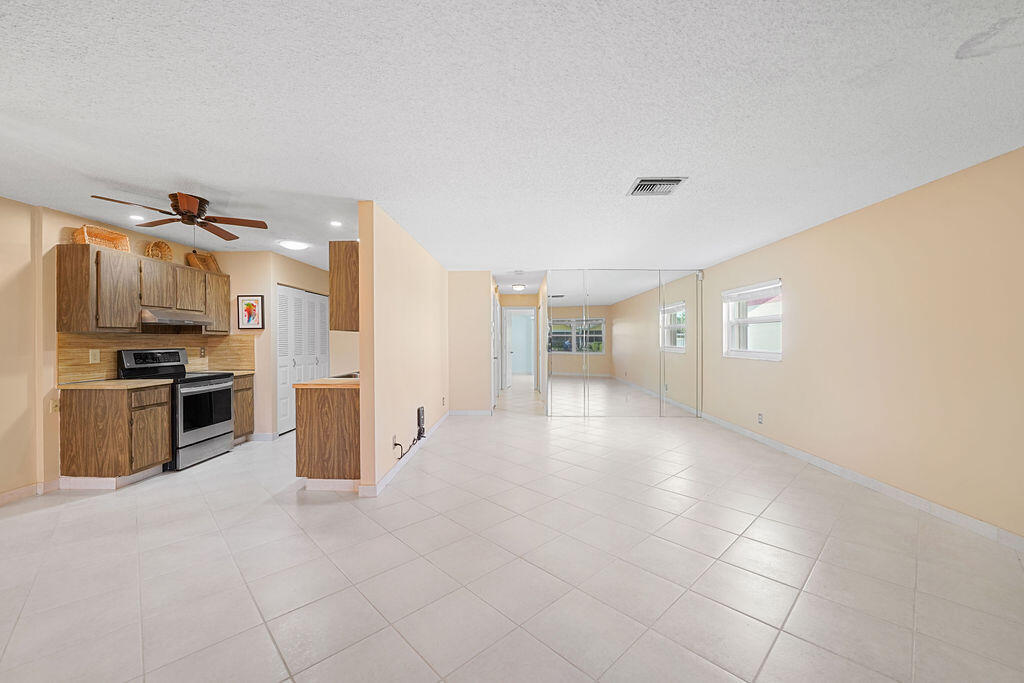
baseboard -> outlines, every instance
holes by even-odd
[[[359,490],[359,480],[343,479],[316,479],[306,478],[305,490],[314,491],[343,491],[348,492]]]
[[[59,488],[63,490],[115,490],[162,473],[163,465],[158,465],[128,476],[116,477],[83,477],[61,476],[59,482]]]
[[[442,416],[426,433],[423,440],[411,448],[407,454],[397,461],[393,467],[374,485],[369,486],[359,485],[358,490],[360,497],[374,497],[380,494],[401,469],[417,454],[422,446],[424,441],[430,437],[452,413],[452,411],[446,411]]]
[[[47,482],[41,482],[36,484],[36,495],[43,495],[54,491],[59,490],[59,477]]]
[[[448,414],[456,416],[493,416],[493,410],[451,410]]]
[[[249,439],[253,441],[274,441],[277,437],[277,435],[272,433],[254,433],[249,435]]]
[[[783,452],[847,480],[861,485],[960,527],[977,533],[989,539],[1011,548],[1018,552],[1024,553],[1024,537],[999,527],[946,507],[891,485],[742,427],[723,419],[704,412],[701,417],[725,428]]]
[[[0,506],[31,496],[38,495],[37,490],[38,484],[30,484],[6,492],[0,493]]]

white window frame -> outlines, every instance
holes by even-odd
[[[572,351],[549,350],[548,353],[567,355],[605,355],[607,347],[607,331],[605,318],[596,318],[589,318],[551,319],[549,322],[547,345],[550,346],[551,330],[551,326],[557,324],[568,324],[570,327],[570,334]],[[601,326],[602,340],[602,351],[582,351],[577,349],[577,339],[578,329],[594,322],[600,322]]]
[[[728,290],[722,292],[723,344],[723,357],[740,358],[773,361],[782,361],[782,351],[760,351],[733,349],[729,347],[730,333],[730,326],[735,325],[746,325],[761,323],[780,322],[780,347],[782,340],[781,322],[783,318],[782,314],[730,319],[729,304],[736,302],[760,298],[774,289],[781,298],[782,284],[781,278],[769,281]]]
[[[686,310],[686,301],[680,301],[675,303],[662,306],[660,320],[661,350],[672,353],[685,353],[688,336],[688,320],[685,316]],[[666,336],[668,332],[677,329],[683,329],[683,346],[666,345]],[[666,318],[676,312],[681,310],[684,314],[684,321],[682,325],[674,324],[666,324]]]

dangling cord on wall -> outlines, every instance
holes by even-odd
[[[411,451],[412,447],[417,443],[425,437],[422,435],[418,435],[410,444],[409,448],[404,450],[401,444],[396,440],[393,441],[393,451],[396,446],[400,450],[400,454],[396,460],[400,460]]]

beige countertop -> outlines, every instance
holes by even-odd
[[[320,379],[297,383],[292,386],[295,388],[359,388],[359,378],[322,378]]]
[[[237,376],[253,376],[255,372],[254,370],[211,370],[209,371],[230,372]]]
[[[111,379],[107,380],[97,380],[60,384],[56,387],[61,390],[127,390],[153,387],[172,384],[172,380],[168,379]]]

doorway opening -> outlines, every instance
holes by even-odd
[[[541,411],[538,389],[539,376],[538,369],[540,364],[537,321],[538,309],[533,306],[502,306],[501,311],[501,342],[500,357],[501,375],[499,404],[503,409],[512,410],[528,409],[531,413]]]

